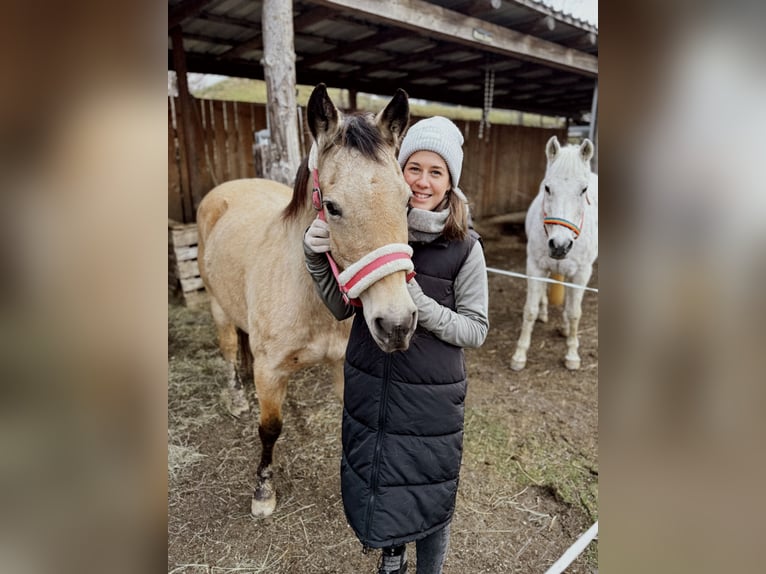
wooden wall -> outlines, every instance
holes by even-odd
[[[194,166],[196,177],[200,178],[203,188],[208,190],[225,181],[256,176],[253,149],[255,132],[266,128],[266,116],[264,106],[250,103],[214,100],[192,99],[195,107],[197,128],[202,135],[195,143],[199,165]],[[179,222],[188,223],[195,220],[190,190],[185,189],[181,175],[182,159],[179,152],[176,126],[179,118],[177,98],[168,97],[169,164],[168,169],[168,218]]]
[[[475,121],[455,121],[465,136],[464,162],[460,185],[470,201],[473,216],[477,219],[526,210],[536,193],[545,171],[546,161],[544,150],[545,144],[552,135],[557,135],[562,144],[566,142],[566,128],[554,129],[509,125],[493,125],[483,139],[478,139],[479,123]],[[250,103],[193,99],[204,136],[196,143],[200,166],[196,166],[197,174],[204,181],[204,189],[211,189],[219,183],[233,179],[258,176],[253,154],[254,132],[266,128],[266,106]],[[183,189],[175,128],[177,100],[169,97],[169,180],[168,191],[169,219],[188,224],[194,220],[190,191]],[[311,137],[306,132],[304,139],[308,143]],[[411,124],[421,118],[412,117]]]
[[[553,129],[511,125],[492,125],[487,139],[486,129],[484,139],[478,139],[479,122],[456,122],[465,136],[463,169],[460,186],[469,199],[473,216],[477,219],[526,210],[537,193],[546,169],[545,143],[555,134],[563,145],[567,141],[566,128]]]

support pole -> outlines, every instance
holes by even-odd
[[[591,119],[589,129],[589,138],[594,145],[594,154],[591,163],[591,168],[594,173],[598,173],[598,140],[597,123],[598,101],[598,80],[596,80],[594,86],[591,114]]]
[[[170,32],[172,44],[173,62],[177,79],[177,86],[179,97],[179,116],[177,126],[181,159],[181,180],[183,215],[184,223],[190,223],[196,221],[196,209],[205,192],[201,187],[201,179],[198,171],[199,163],[195,145],[197,134],[194,118],[193,101],[188,89],[187,71],[181,26],[175,26]]]
[[[267,111],[270,134],[269,158],[264,167],[265,177],[292,186],[300,161],[300,150],[297,120],[295,60],[292,0],[264,0],[262,15],[263,45],[263,57],[262,62],[267,89]]]

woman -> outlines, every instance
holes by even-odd
[[[464,402],[467,384],[463,348],[480,347],[488,332],[488,289],[484,256],[479,237],[469,226],[468,202],[458,185],[462,167],[462,134],[452,121],[438,115],[414,124],[403,139],[398,159],[412,193],[408,215],[409,238],[417,276],[408,283],[409,292],[418,309],[418,325],[407,351],[385,354],[375,345],[361,313],[355,317],[346,353],[341,472],[342,493],[347,519],[365,548],[383,548],[378,574],[404,574],[407,570],[406,543],[416,541],[417,574],[441,574],[448,547],[450,521],[454,512],[462,451]],[[304,247],[307,267],[328,307],[339,320],[352,316],[356,308],[345,304],[323,253],[330,249],[328,225],[317,218],[305,234]]]

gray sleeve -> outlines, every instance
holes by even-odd
[[[334,277],[325,253],[314,253],[304,244],[304,258],[306,267],[314,282],[317,292],[325,304],[334,316],[340,321],[352,316],[355,311],[355,307],[346,303]]]
[[[408,283],[408,289],[418,309],[418,323],[445,342],[464,348],[476,348],[482,345],[489,329],[488,310],[488,285],[485,259],[481,245],[477,240],[456,278],[455,285],[456,311],[441,305],[425,294],[416,282],[416,278]]]

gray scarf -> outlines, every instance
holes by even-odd
[[[411,207],[408,216],[409,241],[415,241],[429,243],[441,235],[449,213],[448,200],[447,194],[444,199],[433,211],[429,211]],[[456,193],[463,202],[467,203],[467,199],[461,190],[456,187],[449,191]]]
[[[409,240],[429,243],[441,235],[447,218],[449,214],[449,207],[439,211],[429,211],[416,208],[411,208],[408,214],[408,218]]]

